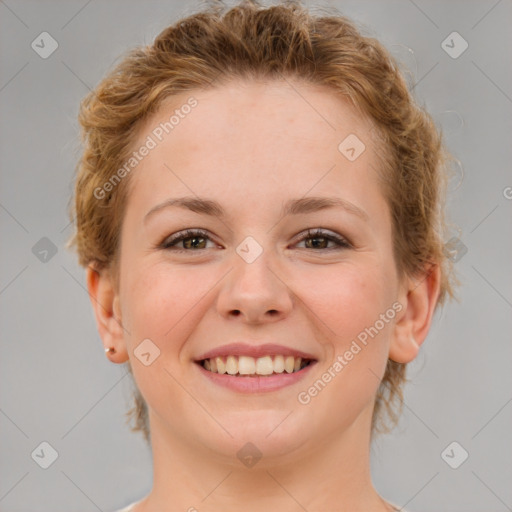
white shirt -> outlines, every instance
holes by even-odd
[[[124,508],[117,511],[115,512],[131,512],[136,504],[140,503],[140,501],[137,501]],[[388,502],[388,503],[396,509],[396,511],[403,512],[408,512],[404,509],[403,509],[396,505]]]

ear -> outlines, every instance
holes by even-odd
[[[397,319],[389,352],[389,359],[399,363],[407,363],[415,359],[423,342],[429,331],[440,291],[440,281],[441,273],[440,268],[438,264],[428,267],[418,278],[408,278],[404,284],[400,293],[399,302],[404,306],[401,315]]]
[[[88,291],[96,321],[98,331],[103,342],[104,348],[114,348],[115,351],[107,354],[110,360],[116,363],[125,363],[128,359],[128,355],[124,338],[125,331],[122,325],[121,311],[119,301],[119,297],[110,274],[107,270],[97,271],[91,263],[86,270],[86,278]]]

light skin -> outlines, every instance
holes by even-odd
[[[414,359],[428,332],[439,293],[439,270],[436,266],[423,276],[400,279],[393,256],[391,214],[377,179],[378,157],[370,125],[347,103],[328,90],[289,81],[262,83],[235,82],[205,91],[195,91],[172,98],[141,128],[139,143],[193,94],[199,103],[133,171],[121,234],[118,288],[107,271],[99,273],[89,266],[86,279],[103,345],[116,349],[110,359],[116,363],[130,362],[137,385],[148,404],[154,465],[153,491],[133,509],[137,512],[186,511],[193,507],[200,511],[323,510],[379,512],[391,510],[372,485],[369,462],[370,428],[375,395],[389,359],[406,364]],[[250,344],[277,343],[313,354],[318,362],[304,379],[279,391],[247,395],[214,385],[202,375],[194,359],[209,349],[237,341]],[[298,394],[308,389],[350,346],[353,340],[398,301],[403,309],[307,404],[298,403]],[[149,210],[169,199],[185,196],[207,198],[218,202],[225,212],[223,219],[175,207],[163,208],[144,219]],[[281,216],[281,207],[290,200],[313,196],[339,198],[353,206],[329,208],[309,213]],[[367,148],[355,161],[348,160],[337,147],[349,134],[356,134]],[[142,365],[133,352],[148,337],[160,349],[160,356],[149,366]],[[156,247],[173,233],[194,228],[206,230],[209,238],[198,235],[167,249]],[[235,250],[250,235],[264,251],[254,262],[248,264]],[[259,462],[250,469],[241,463],[236,453],[249,441],[263,454]],[[301,238],[309,227],[343,236],[351,245],[343,248],[322,237]]]

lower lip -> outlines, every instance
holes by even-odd
[[[200,363],[196,363],[202,373],[214,383],[219,385],[241,393],[254,393],[275,391],[296,383],[309,374],[316,361],[314,361],[300,371],[289,374],[285,372],[269,376],[234,376],[227,374],[221,374],[212,372],[205,369]]]

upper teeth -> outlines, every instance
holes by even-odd
[[[231,355],[226,357],[217,357],[203,360],[203,365],[205,369],[213,372],[222,374],[226,373],[232,375],[240,374],[241,375],[270,375],[273,373],[280,373],[284,372],[289,373],[296,372],[309,363],[300,357],[278,355],[272,356],[268,355],[263,357],[257,358],[246,356],[235,356]]]

